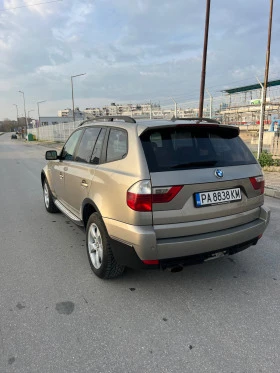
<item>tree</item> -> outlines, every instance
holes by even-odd
[[[18,127],[17,122],[18,121],[11,120],[7,118],[4,119],[4,120],[0,122],[0,131],[3,132],[10,132],[17,128]]]

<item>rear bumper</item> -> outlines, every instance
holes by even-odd
[[[261,214],[259,218],[249,223],[239,226],[214,232],[184,237],[161,239],[157,240],[158,259],[163,259],[175,257],[182,257],[188,255],[194,255],[219,250],[230,247],[233,245],[239,245],[254,239],[264,233],[270,218],[270,210],[262,206],[261,210]]]
[[[241,247],[246,246],[245,248],[257,242],[258,237],[263,234],[270,220],[270,210],[263,205],[260,209],[260,214],[258,218],[250,222],[236,227],[208,233],[191,235],[187,236],[171,238],[156,239],[156,234],[152,226],[134,226],[109,219],[104,219],[107,230],[113,242],[119,242],[124,246],[132,248],[136,253],[140,260],[153,260],[157,259],[161,261],[172,258],[181,258],[213,252],[220,251],[225,249],[239,246]]]
[[[221,257],[227,255],[232,255],[242,251],[248,248],[253,245],[257,244],[259,238],[257,236],[255,239],[223,249],[204,253],[200,254],[192,255],[185,257],[179,257],[160,260],[160,265],[162,269],[170,268],[178,266],[184,266],[202,263],[209,260]]]

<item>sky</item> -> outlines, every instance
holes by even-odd
[[[37,101],[46,100],[40,107],[41,116],[56,115],[58,110],[72,106],[71,95],[71,76],[86,72],[85,76],[74,78],[75,105],[81,108],[105,106],[111,103],[147,102],[152,101],[164,105],[173,105],[171,97],[180,103],[197,100],[199,96],[206,0],[61,0],[55,1],[45,0],[0,0],[0,121],[5,118],[16,119],[16,109],[13,103],[19,106],[19,116],[23,114],[23,96],[18,91],[25,91],[26,111],[32,110],[29,116],[37,118]],[[206,86],[213,96],[220,95],[223,89],[255,83],[257,75],[262,81],[264,74],[269,12],[269,0],[212,0],[211,5]],[[270,69],[270,79],[280,78],[280,1],[274,1],[274,7]]]

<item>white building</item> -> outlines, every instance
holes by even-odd
[[[69,108],[61,110],[58,111],[58,117],[71,117],[73,120],[73,110]],[[80,120],[84,118],[84,114],[77,106],[75,109],[75,119]]]
[[[118,104],[113,102],[109,105],[99,108],[89,107],[82,111],[77,108],[75,110],[75,120],[79,120],[86,119],[87,117],[110,116],[131,116],[137,118],[147,118],[151,117],[157,119],[168,119],[172,118],[175,114],[175,110],[172,108],[161,108],[160,104],[151,103],[137,104],[133,103],[129,104]],[[185,118],[188,117],[198,117],[198,108],[189,108],[183,109],[179,107],[177,109],[177,117]],[[73,114],[72,110],[68,108],[68,109],[61,110],[58,112],[58,116],[64,118],[71,118],[73,121]]]
[[[72,115],[72,110],[68,108],[69,109],[59,110],[58,113],[58,117],[68,117],[70,112],[71,112]]]
[[[89,115],[94,116],[102,116],[103,114],[103,112],[101,108],[87,108],[82,112],[86,115],[85,116]]]

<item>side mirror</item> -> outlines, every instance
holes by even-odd
[[[46,151],[45,158],[47,160],[56,160],[58,159],[57,152],[56,150],[48,150],[50,151]]]

